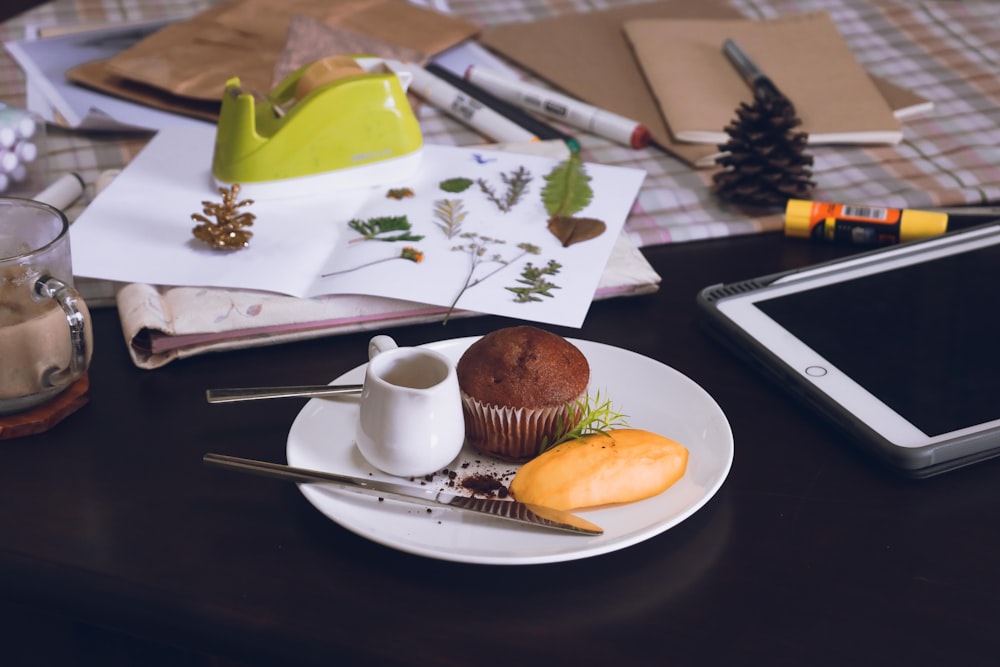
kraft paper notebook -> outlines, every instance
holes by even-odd
[[[794,105],[811,144],[897,144],[902,138],[902,126],[882,94],[859,63],[828,14],[820,12],[766,20],[678,20],[646,19],[625,21],[624,30],[648,84],[676,141],[717,145],[729,139],[724,130],[740,104],[753,102],[752,91],[724,54],[720,45],[727,39],[733,39]]]
[[[675,141],[645,80],[623,30],[624,23],[629,20],[656,18],[665,19],[712,19],[731,20],[743,18],[738,11],[716,0],[664,0],[655,2],[559,16],[547,19],[507,24],[486,29],[478,38],[480,43],[517,64],[553,86],[590,103],[641,122],[648,127],[656,144],[687,164],[698,167],[712,167],[717,149],[713,146]],[[871,77],[900,119],[908,111],[926,109],[929,104],[924,98],[878,77]]]

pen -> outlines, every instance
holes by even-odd
[[[538,137],[529,131],[436,76],[416,64],[397,64],[400,70],[410,72],[413,78],[409,89],[438,109],[480,133],[498,142],[517,142],[538,141]]]
[[[576,152],[580,150],[579,144],[575,138],[541,121],[522,109],[499,98],[442,66],[435,63],[428,63],[425,69],[430,73],[440,78],[484,104],[532,133],[541,140],[559,139],[565,142],[572,152]]]
[[[733,39],[726,39],[723,43],[723,51],[734,67],[755,94],[763,93],[770,97],[777,97],[782,95],[773,83]]]
[[[466,71],[464,78],[501,99],[547,116],[559,119],[569,125],[586,130],[610,140],[635,148],[641,148],[649,144],[651,137],[648,129],[640,123],[541,87],[508,78],[475,66],[470,66]]]

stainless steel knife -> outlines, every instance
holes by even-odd
[[[332,473],[299,468],[281,464],[212,453],[206,453],[203,458],[204,462],[214,466],[301,483],[329,484],[365,494],[433,507],[468,511],[504,520],[583,535],[603,535],[602,528],[571,513],[546,507],[492,498],[477,498],[449,493],[445,491],[399,483],[353,477]]]

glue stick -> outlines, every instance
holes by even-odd
[[[948,217],[947,213],[904,209],[898,209],[864,205],[839,204],[790,199],[786,205],[785,224],[785,236],[807,238],[820,241],[866,246],[895,244],[941,234],[947,231]]]

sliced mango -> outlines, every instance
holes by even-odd
[[[566,510],[637,501],[662,493],[685,474],[689,451],[677,442],[655,433],[639,429],[615,429],[602,434],[596,433],[562,443],[522,465],[509,485],[510,494],[519,502]]]

